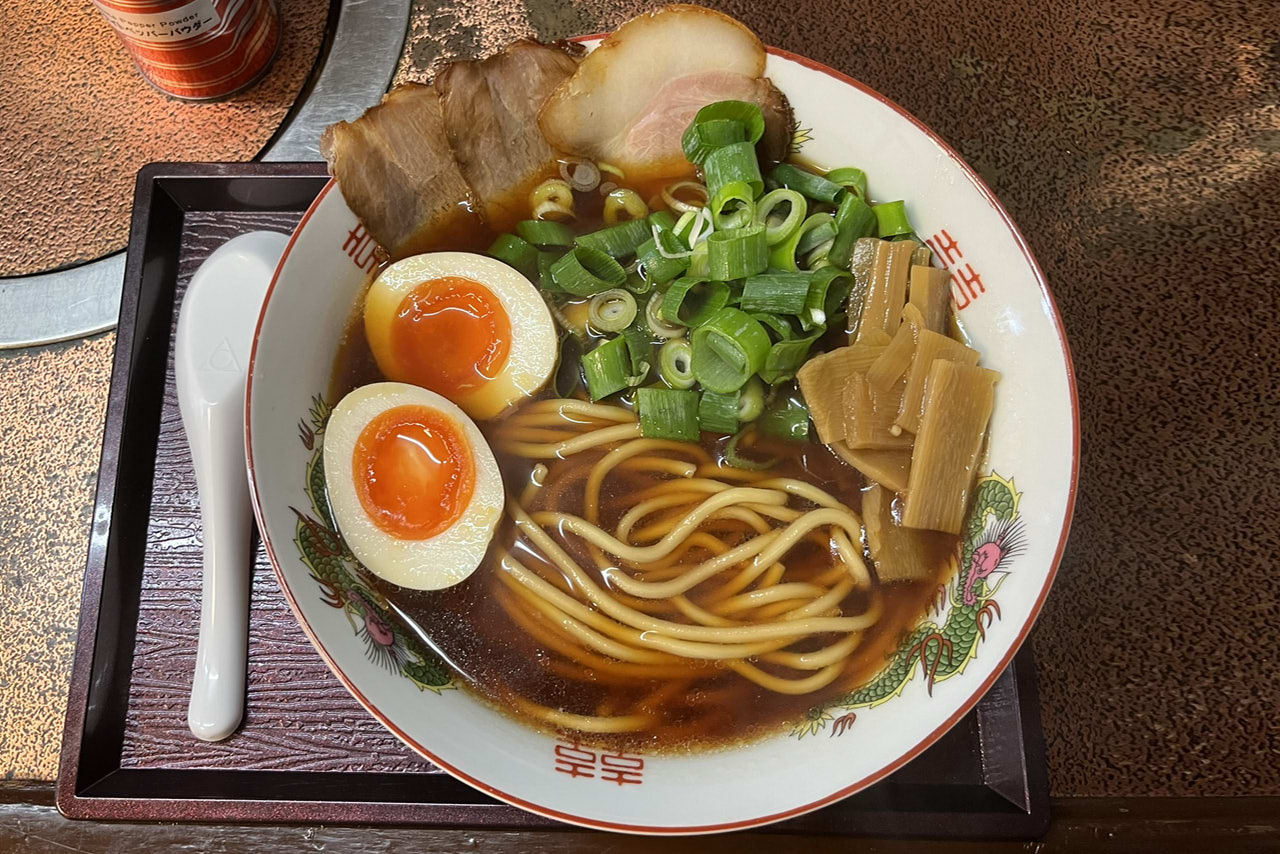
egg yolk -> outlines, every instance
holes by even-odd
[[[353,454],[353,475],[359,499],[366,513],[379,529],[399,539],[424,539],[437,535],[452,526],[462,514],[471,499],[475,478],[471,447],[454,423],[436,410],[424,406],[404,405],[382,412],[365,426],[357,440]]]
[[[403,298],[392,324],[391,345],[403,379],[454,399],[460,394],[480,387],[499,374],[507,360],[511,337],[510,320],[502,304],[488,288],[472,280],[460,277],[443,277],[423,282]]]

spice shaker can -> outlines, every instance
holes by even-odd
[[[226,97],[251,85],[265,73],[277,51],[281,40],[280,19],[274,0],[93,0],[131,55],[143,77],[157,89],[179,99],[206,100]]]

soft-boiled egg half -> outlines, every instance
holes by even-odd
[[[463,581],[477,568],[485,553],[504,508],[504,492],[498,464],[479,429],[457,406],[433,391],[403,383],[385,382],[360,387],[345,396],[333,411],[324,431],[324,466],[329,498],[338,526],[353,555],[373,573],[395,585],[422,590],[442,589]]]
[[[512,404],[542,388],[553,372],[557,353],[557,338],[551,314],[535,286],[514,268],[494,259],[466,252],[437,252],[410,257],[388,266],[371,285],[363,305],[366,336],[381,373],[389,379],[421,386],[449,398],[475,419],[495,417]]]

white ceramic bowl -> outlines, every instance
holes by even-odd
[[[1075,384],[1063,330],[1045,282],[1023,239],[991,192],[944,142],[899,107],[850,78],[791,53],[771,49],[766,72],[795,106],[802,156],[823,167],[858,165],[869,173],[873,198],[907,200],[910,219],[953,274],[955,303],[986,364],[1002,373],[992,425],[989,462],[979,493],[980,508],[958,572],[947,586],[944,609],[930,614],[872,684],[788,731],[746,746],[698,755],[607,755],[570,744],[501,715],[455,686],[426,651],[400,631],[378,599],[326,545],[322,483],[312,477],[326,405],[318,399],[327,387],[336,346],[373,258],[373,245],[332,183],[314,200],[284,253],[260,318],[250,368],[246,417],[248,464],[259,527],[284,591],[304,629],[334,672],[371,714],[433,763],[492,796],[543,815],[595,828],[654,834],[715,832],[755,826],[799,815],[869,786],[915,757],[969,711],[1014,655],[1044,602],[1065,544],[1074,498],[1079,442]],[[1018,518],[1023,546],[1011,554],[1002,542],[973,553],[999,521]]]

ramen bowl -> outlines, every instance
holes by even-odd
[[[682,753],[610,752],[530,727],[477,699],[362,579],[326,524],[320,458],[331,368],[358,295],[376,261],[374,243],[331,182],[304,215],[280,262],[255,334],[246,404],[248,465],[259,529],[285,594],[305,631],[336,676],[371,714],[422,756],[481,791],[534,813],[593,828],[650,834],[691,834],[741,829],[794,817],[869,787],[922,752],[968,712],[1012,659],[1045,601],[1065,544],[1074,498],[1079,439],[1075,387],[1067,345],[1050,292],[1023,238],[988,188],[942,140],[892,102],[842,74],[785,51],[770,49],[766,73],[790,99],[798,120],[793,144],[800,157],[821,167],[856,164],[872,176],[872,196],[909,199],[911,220],[951,277],[955,308],[986,365],[1001,372],[985,461],[954,573],[938,591],[938,603],[887,657],[881,670],[863,687],[813,708],[785,728],[737,745]],[[1019,531],[1017,549],[998,532]]]

